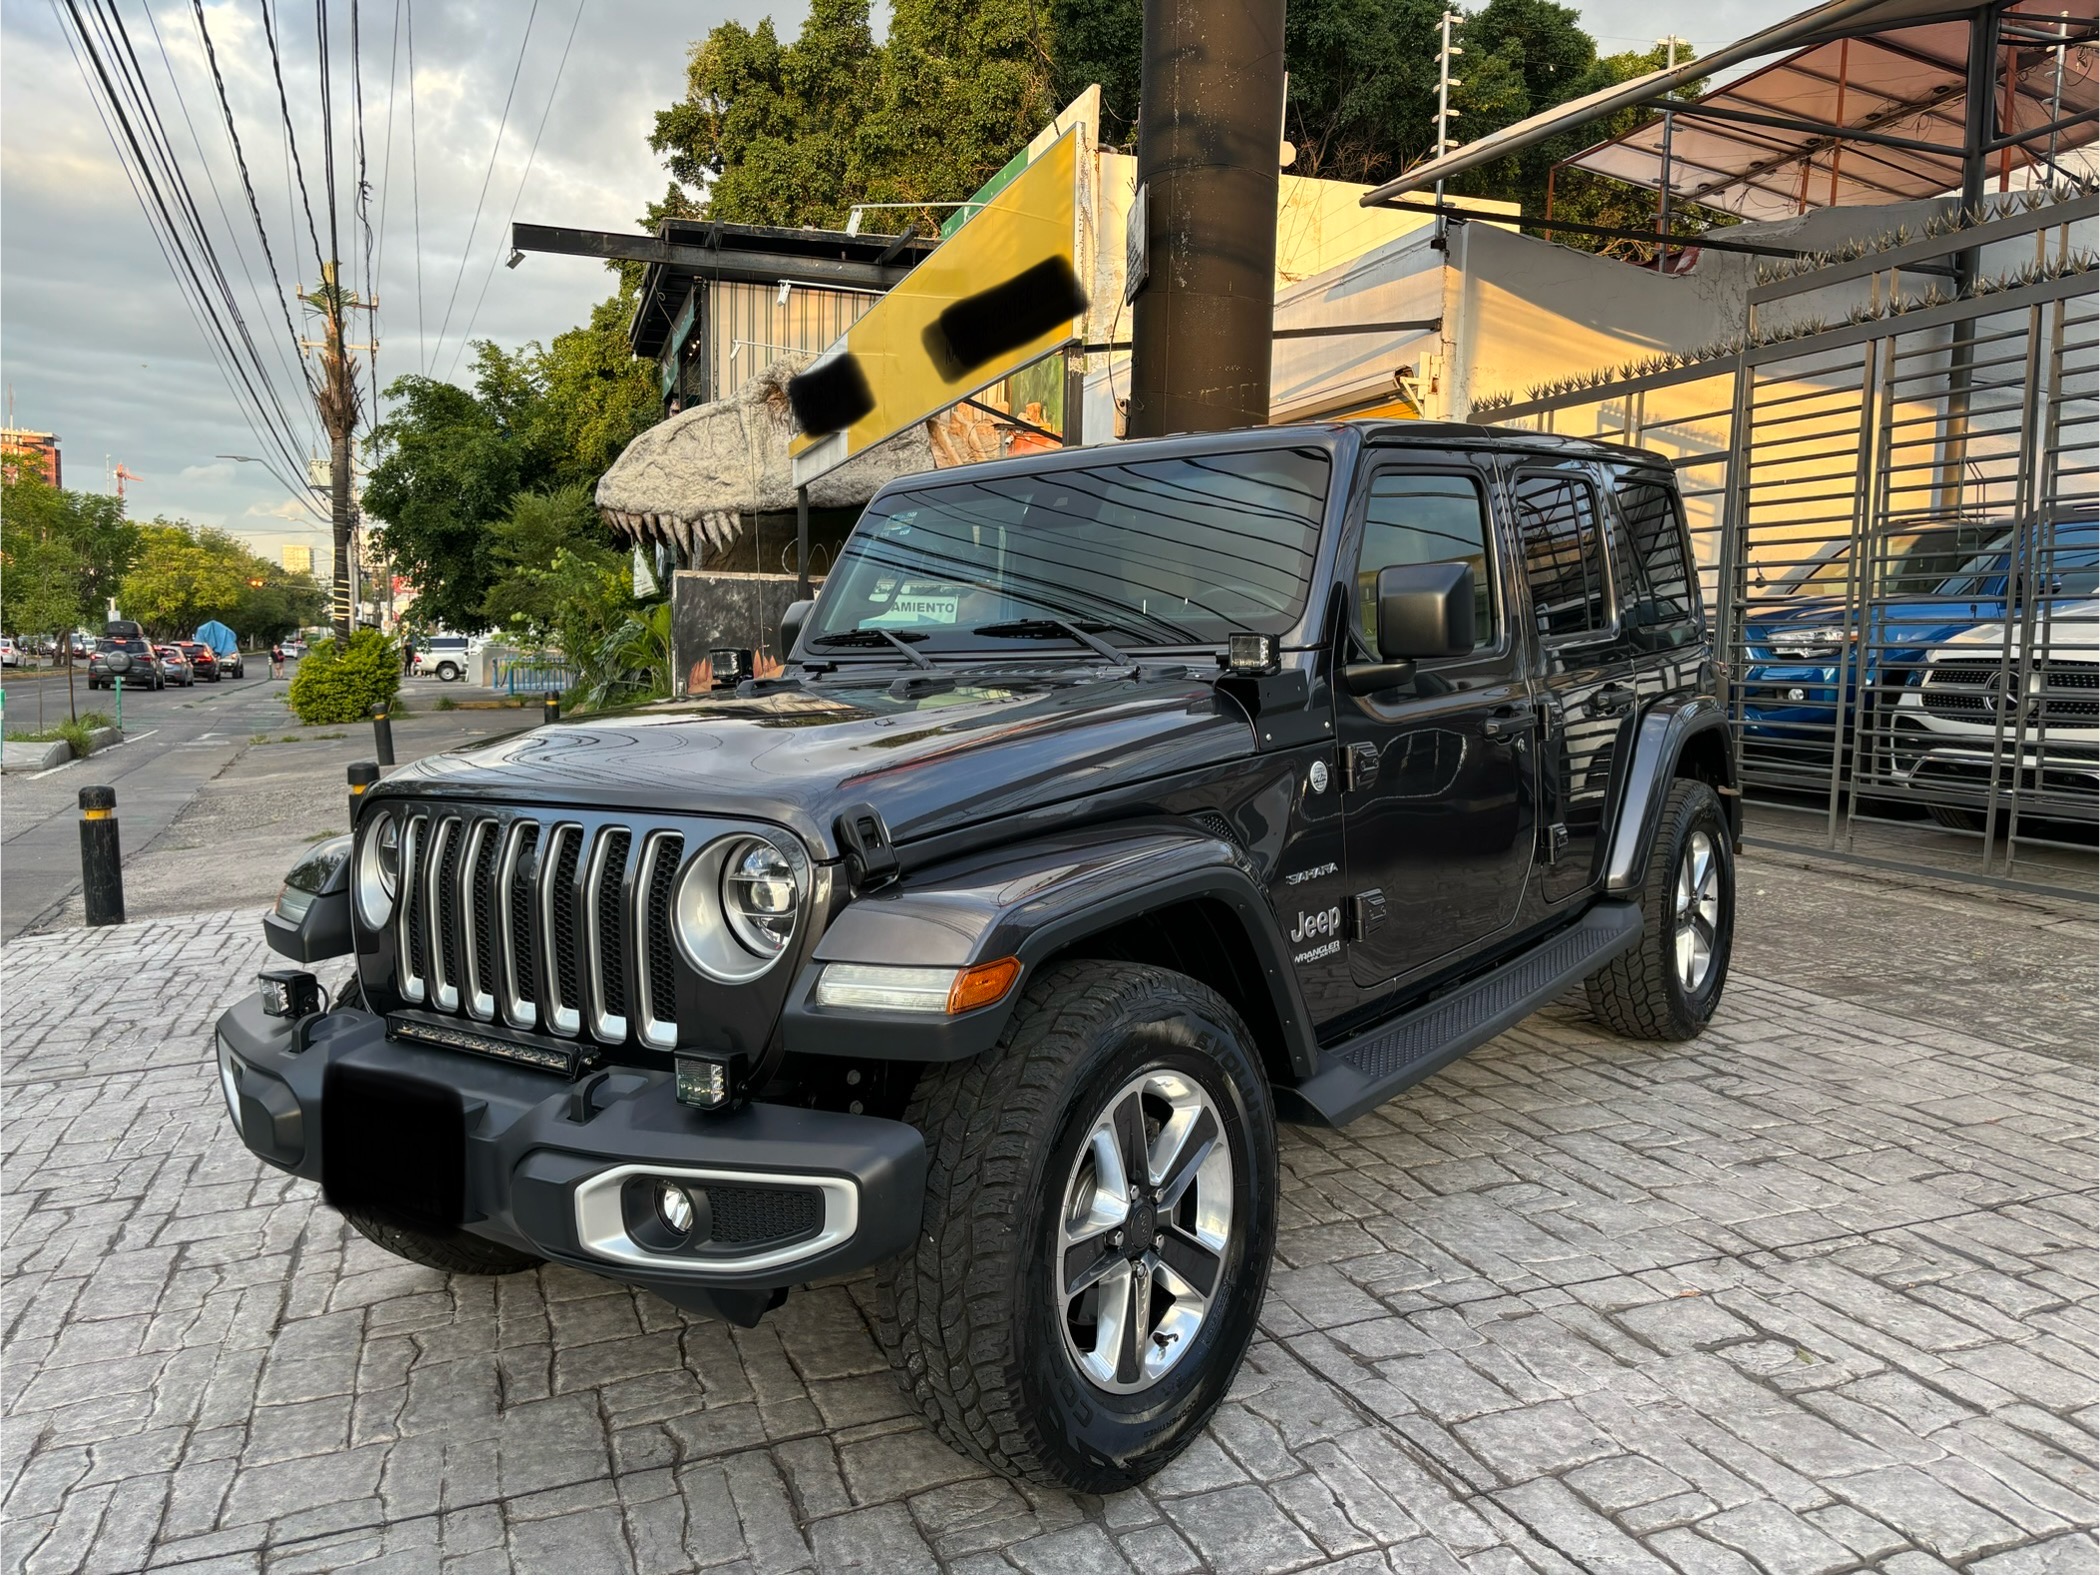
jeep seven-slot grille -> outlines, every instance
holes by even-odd
[[[407,817],[402,839],[402,901],[393,922],[403,996],[417,1004],[525,1029],[623,1044],[631,1035],[664,1050],[676,1044],[677,962],[671,933],[673,900],[686,839],[677,833],[464,813],[416,810]]]

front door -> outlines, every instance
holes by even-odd
[[[1473,566],[1476,648],[1469,656],[1421,663],[1411,684],[1367,695],[1338,694],[1337,711],[1349,899],[1340,919],[1355,984],[1372,993],[1474,947],[1508,926],[1519,910],[1536,840],[1532,785],[1534,722],[1503,557],[1493,549],[1490,471],[1463,454],[1438,464],[1410,449],[1408,461],[1371,468],[1357,500],[1356,591],[1346,632],[1344,662],[1376,659],[1378,571],[1394,565],[1462,561]]]
[[[1619,623],[1607,566],[1603,516],[1595,476],[1585,464],[1524,461],[1509,482],[1531,613],[1543,662],[1540,802],[1542,862],[1536,896],[1547,905],[1570,897],[1589,886],[1611,794],[1613,770],[1637,707],[1638,667],[1618,635]]]

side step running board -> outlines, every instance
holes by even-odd
[[[1341,1127],[1527,1017],[1640,940],[1643,923],[1639,908],[1631,902],[1605,901],[1592,908],[1574,925],[1553,935],[1484,976],[1322,1053],[1320,1070],[1302,1084],[1275,1090],[1279,1116],[1288,1121]]]

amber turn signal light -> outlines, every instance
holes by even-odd
[[[955,1015],[997,1002],[1007,994],[1021,973],[1021,962],[1016,956],[971,966],[958,972],[948,994],[946,1012]]]

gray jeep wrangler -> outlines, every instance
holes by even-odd
[[[258,1156],[313,1182],[358,1230],[402,1257],[454,1273],[507,1274],[551,1260],[645,1287],[684,1308],[750,1324],[803,1282],[873,1268],[884,1340],[903,1385],[945,1439],[999,1470],[1099,1493],[1141,1481],[1188,1445],[1225,1392],[1253,1334],[1277,1228],[1277,1123],[1348,1124],[1577,985],[1613,1030],[1658,1041],[1696,1036],[1714,1012],[1729,967],[1739,813],[1736,770],[1678,494],[1666,461],[1636,449],[1459,425],[1380,423],[1275,428],[1078,450],[900,480],[871,501],[817,599],[788,613],[785,675],[537,729],[409,765],[353,798],[353,835],[317,849],[289,878],[268,935],[296,963],[351,957],[356,975],[329,1008],[304,969],[274,970],[218,1023],[217,1066],[235,1129]]]

